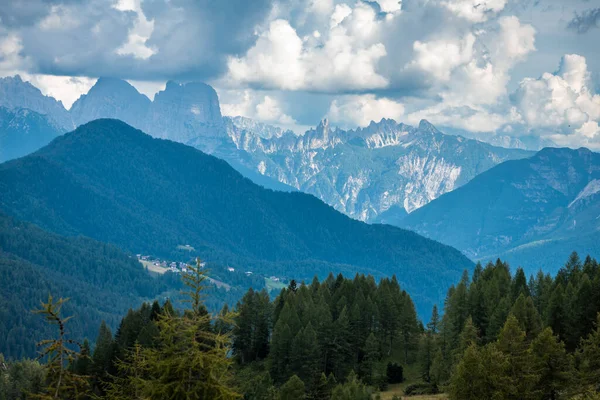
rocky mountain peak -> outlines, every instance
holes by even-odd
[[[418,129],[425,132],[430,133],[440,133],[440,131],[432,124],[428,121],[424,119],[422,119],[419,123]]]
[[[51,121],[63,130],[68,130],[74,127],[73,123],[69,114],[61,102],[49,96],[45,96],[41,91],[29,82],[23,80],[18,74],[12,77],[0,78],[0,106],[10,109],[26,108],[43,115],[47,115]]]
[[[99,118],[110,118],[119,119],[129,124],[138,128],[144,128],[145,117],[148,111],[150,104],[150,100],[144,95],[140,93],[130,84],[124,80],[107,77],[100,77],[87,94],[81,96],[72,106],[70,112],[76,125],[78,126]]]

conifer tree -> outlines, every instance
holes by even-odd
[[[117,374],[104,382],[103,387],[105,394],[104,398],[107,400],[148,400],[147,393],[149,390],[148,372],[150,368],[142,347],[139,343],[135,343],[133,347],[125,351],[125,356],[123,360],[117,359],[115,363]]]
[[[535,390],[541,399],[546,400],[558,400],[560,397],[560,393],[567,392],[573,380],[574,373],[571,357],[566,353],[564,343],[560,342],[558,338],[554,336],[550,328],[546,328],[535,338],[531,344],[531,349],[533,360],[533,369],[539,377],[535,385]]]
[[[166,311],[156,323],[160,331],[156,348],[145,349],[144,354],[148,367],[148,379],[144,394],[151,399],[235,399],[239,395],[230,387],[230,366],[232,361],[228,356],[230,348],[230,335],[213,332],[211,325],[211,316],[207,313],[203,303],[204,291],[204,283],[207,277],[199,258],[194,266],[188,266],[188,272],[183,277],[183,281],[187,288],[185,292],[190,309],[181,316],[171,315]]]
[[[57,301],[54,301],[53,297],[49,294],[47,303],[42,302],[40,309],[34,311],[35,314],[42,315],[50,325],[56,326],[58,330],[57,337],[54,339],[43,340],[37,345],[41,348],[40,357],[47,359],[46,368],[47,372],[46,374],[48,383],[44,393],[34,396],[41,399],[63,399],[65,400],[85,398],[89,391],[89,384],[86,376],[79,375],[72,371],[68,366],[73,364],[78,357],[80,357],[80,353],[72,349],[73,346],[81,348],[80,344],[67,337],[65,324],[73,317],[62,317],[61,312],[62,306],[69,300],[61,298]]]
[[[304,399],[306,395],[305,390],[305,384],[297,375],[293,375],[285,384],[281,386],[280,391],[280,400],[300,400]]]
[[[509,399],[518,399],[525,400],[531,398],[533,394],[533,388],[539,377],[534,371],[533,367],[531,354],[528,348],[524,331],[520,328],[519,323],[513,315],[510,315],[498,337],[497,348],[505,355],[507,363],[507,384],[504,389]]]
[[[515,316],[519,323],[520,328],[526,333],[526,339],[529,341],[533,340],[542,330],[542,321],[531,297],[525,297],[525,295],[521,293],[516,300],[511,310],[511,314]]]
[[[364,345],[363,350],[364,356],[362,361],[360,370],[363,377],[364,382],[370,385],[374,384],[377,373],[376,372],[376,366],[379,361],[380,357],[380,346],[379,342],[372,332],[367,338]]]
[[[452,375],[449,390],[450,400],[510,399],[506,390],[511,382],[507,381],[506,376],[506,371],[507,367],[506,356],[496,348],[495,344],[490,344],[479,349],[476,345],[471,345],[465,352],[463,357],[457,365],[456,370]]]
[[[597,321],[595,330],[589,334],[587,338],[583,339],[578,354],[582,384],[586,386],[592,386],[594,390],[598,390],[600,385],[600,312],[597,317]]]

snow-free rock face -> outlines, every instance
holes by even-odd
[[[388,119],[372,122],[368,127],[345,131],[333,126],[326,120],[301,135],[242,117],[222,117],[217,94],[213,88],[203,83],[182,84],[171,82],[151,101],[126,82],[118,79],[100,78],[91,90],[74,104],[69,114],[78,125],[98,118],[113,118],[120,119],[155,137],[186,143],[225,160],[250,179],[271,188],[277,188],[276,182],[313,194],[338,210],[363,221],[397,223],[405,215],[467,182],[478,174],[506,160],[526,157],[532,154],[526,151],[499,148],[474,140],[443,134],[427,121],[422,121],[417,128]],[[19,80],[23,99],[18,103],[29,104],[44,101],[59,104],[58,111],[48,115],[59,120],[65,111],[61,104],[50,98],[46,98],[34,87]]]
[[[4,107],[10,110],[21,109],[28,109],[42,115],[46,115],[56,126],[65,131],[74,129],[74,125],[69,112],[64,108],[63,104],[52,97],[43,95],[39,89],[27,82],[23,81],[19,75],[12,77],[0,78],[0,106]]]
[[[151,105],[146,124],[146,131],[156,137],[169,139],[185,143],[199,136],[223,136],[222,119],[217,93],[212,87],[203,83],[178,84],[169,80],[164,91],[157,93]]]
[[[219,153],[220,157],[237,162],[262,174],[298,189],[315,195],[342,212],[363,221],[395,223],[405,215],[465,183],[478,174],[508,159],[522,158],[532,154],[526,151],[497,148],[483,142],[443,134],[427,121],[422,121],[417,128],[387,119],[353,131],[346,131],[331,127],[327,120],[322,121],[317,127],[300,136],[288,132],[276,137],[260,130],[260,126],[236,125],[236,120],[231,119],[226,131],[240,153],[230,150],[228,154]],[[199,148],[204,149],[199,137],[194,143]]]
[[[99,78],[97,82],[86,95],[82,95],[72,106],[70,112],[76,125],[78,126],[99,118],[110,118],[119,119],[133,126],[139,127],[143,125],[150,106],[150,100],[125,81],[119,79],[109,78]]]
[[[596,257],[600,251],[600,155],[587,149],[545,148],[530,158],[505,162],[481,174],[458,190],[444,195],[406,217],[402,225],[419,233],[457,248],[473,259],[492,259],[499,256],[513,260],[535,273],[536,268],[551,266],[556,270],[556,259],[543,261],[551,254],[561,260],[574,249]]]

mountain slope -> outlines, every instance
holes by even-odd
[[[98,325],[103,319],[114,328],[129,307],[136,307],[144,300],[153,298],[166,289],[165,280],[152,278],[137,260],[128,256],[114,246],[83,237],[66,238],[43,230],[31,224],[18,221],[0,213],[0,298],[1,302],[0,313],[0,350],[5,356],[17,358],[36,356],[35,342],[52,337],[55,328],[48,325],[40,316],[32,314],[31,310],[39,307],[41,301],[46,301],[50,292],[56,297],[67,297],[71,299],[64,308],[65,316],[73,315],[74,319],[68,324],[69,334],[78,339],[87,338],[94,339]],[[31,338],[24,342],[23,337]]]
[[[73,119],[76,127],[93,120],[101,118],[110,118],[119,119],[131,125],[138,126],[144,123],[150,106],[151,101],[127,82],[119,79],[101,77],[87,94],[81,96],[73,105],[69,111]]]
[[[242,117],[222,117],[217,93],[211,86],[201,83],[180,84],[170,81],[151,101],[126,81],[110,78],[100,78],[87,94],[82,96],[67,113],[59,102],[44,96],[31,85],[11,77],[11,89],[3,92],[0,86],[0,103],[15,101],[1,96],[11,93],[24,104],[54,102],[56,118],[78,125],[100,118],[120,119],[153,136],[185,143],[223,159],[253,181],[269,188],[290,187],[316,196],[339,211],[362,221],[398,224],[405,214],[462,185],[478,174],[506,160],[524,158],[534,154],[525,150],[499,148],[479,141],[442,133],[426,121],[414,127],[384,119],[365,128],[347,131],[331,127],[326,121],[301,135]]]
[[[385,119],[366,128],[353,131],[345,131],[331,128],[326,121],[299,137],[288,131],[275,136],[269,131],[263,132],[259,125],[240,124],[233,118],[226,125],[228,135],[235,147],[223,145],[212,152],[205,143],[204,137],[200,136],[189,143],[202,150],[206,150],[230,162],[235,162],[307,193],[313,194],[340,211],[363,221],[395,223],[404,214],[393,211],[399,208],[411,212],[439,196],[464,184],[478,174],[506,160],[527,157],[533,153],[523,150],[498,148],[482,142],[444,134],[424,120],[417,128]]]
[[[74,125],[68,111],[64,108],[63,104],[52,97],[43,95],[40,90],[28,82],[24,82],[19,75],[12,77],[0,78],[0,106],[4,107],[10,110],[17,109],[27,109],[47,116],[49,121],[51,121],[58,127],[65,131],[73,129]]]
[[[531,158],[505,162],[478,176],[465,186],[443,196],[411,214],[402,221],[404,226],[427,236],[459,248],[474,259],[493,257],[499,255],[519,262],[530,268],[545,267],[554,255],[568,253],[574,250],[599,256],[600,246],[594,244],[600,229],[600,154],[582,148],[577,150],[546,148]]]
[[[10,110],[4,107],[0,107],[0,162],[23,156],[33,152],[49,143],[53,139],[63,133],[64,131],[57,127],[44,115],[25,109],[16,109]]]
[[[265,273],[307,279],[316,273],[322,276],[332,271],[373,273],[378,276],[396,274],[406,289],[420,299],[421,311],[427,312],[432,301],[441,301],[447,287],[459,277],[462,270],[472,266],[472,262],[454,249],[424,238],[412,232],[385,225],[368,225],[340,214],[314,197],[306,194],[274,192],[256,185],[231,168],[227,163],[185,145],[152,138],[117,120],[96,120],[60,137],[41,150],[29,156],[0,165],[0,208],[17,217],[63,234],[82,234],[116,244],[129,251],[161,255],[175,255],[178,246],[188,244],[210,262],[221,262]]]

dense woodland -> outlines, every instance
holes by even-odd
[[[402,290],[395,277],[376,282],[373,277],[358,275],[353,279],[331,275],[322,282],[315,279],[309,284],[292,282],[272,301],[266,291],[249,290],[231,311],[227,306],[218,314],[211,315],[203,304],[205,273],[201,267],[184,276],[188,301],[185,310],[176,310],[170,302],[145,304],[140,309],[128,311],[115,334],[102,322],[94,347],[87,340],[77,346],[70,336],[61,337],[53,324],[55,334],[42,347],[41,362],[28,360],[4,362],[0,382],[0,399],[26,398],[25,393],[37,393],[44,398],[164,399],[168,398],[325,399],[370,399],[392,384],[401,382],[409,371],[417,371],[419,378],[404,389],[407,394],[444,392],[456,400],[485,399],[600,399],[600,265],[589,257],[583,261],[574,253],[555,277],[541,273],[528,279],[520,268],[512,275],[508,265],[499,260],[484,267],[479,264],[470,277],[466,272],[460,282],[449,290],[442,313],[435,306],[431,319],[424,325],[419,321],[409,294]],[[49,300],[39,312],[50,322],[58,322],[60,302]]]
[[[152,277],[135,258],[126,254],[114,246],[83,237],[66,237],[45,231],[31,224],[19,221],[0,213],[0,337],[0,352],[8,359],[17,359],[36,356],[36,342],[52,335],[52,329],[40,318],[29,312],[40,305],[40,301],[47,299],[48,293],[56,293],[71,300],[65,305],[64,312],[75,317],[69,324],[72,335],[78,338],[95,338],[99,324],[104,320],[108,326],[116,328],[129,307],[154,299],[170,298],[176,306],[180,302],[181,278],[171,273]],[[239,273],[229,273],[224,266],[211,265],[211,277],[224,281],[230,285],[230,290],[218,289],[211,285],[207,289],[206,305],[209,310],[219,310],[226,301],[233,305],[244,293],[244,288],[264,284],[264,279]]]

